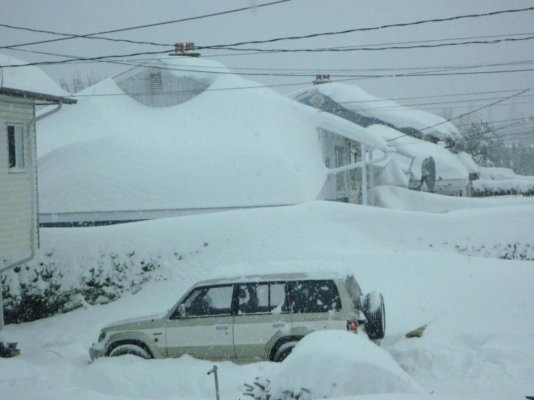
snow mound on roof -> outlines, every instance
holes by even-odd
[[[58,86],[52,79],[36,66],[12,67],[3,67],[9,65],[22,65],[27,63],[27,62],[11,56],[0,54],[0,87],[28,91],[43,94],[58,96],[63,97],[70,95]]]
[[[327,170],[324,164],[318,128],[322,126],[332,127],[342,135],[366,142],[372,146],[385,148],[387,144],[356,125],[327,113],[320,113],[259,84],[228,73],[221,64],[195,59],[170,57],[165,61],[173,73],[209,77],[210,86],[199,94],[180,104],[162,107],[151,107],[141,103],[122,90],[113,78],[109,78],[79,93],[77,106],[62,110],[38,123],[38,138],[40,209],[41,213],[176,209],[292,204],[317,199],[326,180]]]
[[[396,150],[399,156],[392,155],[400,166],[403,166],[403,170],[409,170],[412,156],[414,160],[411,169],[416,179],[420,180],[423,160],[428,157],[433,157],[435,162],[436,170],[436,179],[468,179],[468,171],[457,157],[445,148],[435,144],[409,136],[389,127],[382,125],[371,125],[365,129],[371,134],[380,137]]]
[[[443,140],[448,138],[453,139],[459,138],[461,135],[455,126],[441,117],[427,112],[410,108],[399,104],[390,100],[384,100],[370,95],[356,85],[337,83],[328,83],[315,86],[312,88],[299,91],[290,96],[297,100],[316,92],[328,97],[346,109],[370,118],[377,118],[392,125],[397,129],[408,128],[413,128],[421,131],[425,134],[431,134]]]
[[[394,361],[390,354],[370,341],[363,335],[357,335],[347,332],[331,330],[314,332],[304,337],[297,345],[272,378],[271,394],[273,398],[283,398],[283,391],[287,390],[297,393],[303,388],[309,389],[313,399],[384,393],[422,393],[423,389]]]
[[[467,170],[470,173],[480,173],[480,166],[478,166],[471,155],[465,152],[460,152],[457,156],[458,159]]]

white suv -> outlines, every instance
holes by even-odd
[[[315,330],[334,329],[349,330],[355,332],[363,329],[371,339],[377,342],[385,336],[385,312],[382,294],[375,292],[363,296],[359,285],[352,275],[341,278],[292,273],[243,277],[231,280],[215,280],[199,282],[190,289],[166,315],[125,321],[103,328],[96,344],[90,348],[90,356],[93,360],[97,357],[131,354],[146,358],[178,357],[185,354],[202,359],[247,362],[259,360],[282,361],[302,337]]]

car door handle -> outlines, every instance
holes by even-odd
[[[285,326],[285,323],[281,322],[276,322],[278,323],[273,323],[272,326],[274,328],[281,328]]]
[[[216,325],[215,328],[220,331],[227,330],[229,329],[229,326],[227,325]]]

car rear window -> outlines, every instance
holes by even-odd
[[[337,311],[341,310],[341,303],[338,291],[334,282],[330,280],[307,280],[303,281],[297,281],[289,283],[290,299],[290,305],[293,313],[315,313],[331,311]]]

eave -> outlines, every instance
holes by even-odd
[[[0,95],[4,95],[8,96],[33,100],[43,101],[55,103],[72,104],[78,103],[77,100],[70,98],[34,92],[23,90],[4,87],[0,87]]]

